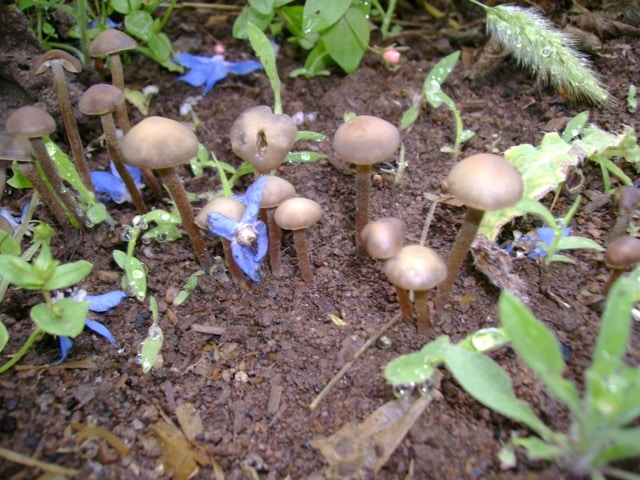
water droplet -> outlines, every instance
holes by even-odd
[[[88,219],[85,223],[85,226],[88,228],[92,228],[96,225],[94,223],[89,220]]]
[[[131,240],[132,239],[132,235],[131,228],[128,226],[124,226],[126,227],[123,227],[121,232],[120,235],[121,240],[127,242]]]
[[[161,232],[157,234],[156,235],[155,237],[158,242],[163,242],[167,240],[168,238],[168,234],[165,232]]]
[[[425,396],[429,394],[431,390],[432,387],[430,382],[428,381],[418,385],[416,389],[421,396]]]
[[[404,384],[397,384],[393,386],[393,391],[395,396],[399,398],[403,398],[407,396],[412,393],[415,387],[415,384],[411,383],[408,383]]]
[[[382,350],[387,350],[391,348],[393,344],[392,338],[386,335],[383,335],[377,339],[376,344],[377,347]]]
[[[143,363],[143,357],[141,353],[138,353],[136,356],[136,363],[140,364],[141,366]]]
[[[144,236],[141,239],[142,244],[147,245],[149,245],[151,242],[151,238]]]

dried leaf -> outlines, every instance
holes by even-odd
[[[167,421],[162,420],[155,423],[152,428],[160,443],[162,450],[162,459],[165,469],[165,474],[171,474],[173,480],[187,480],[197,473],[198,469],[198,465],[202,466],[210,464],[209,458],[204,454],[199,451],[190,444],[178,427]]]
[[[92,438],[99,438],[104,440],[120,454],[123,456],[128,454],[130,449],[118,436],[105,428],[100,426],[95,426],[85,427],[82,425],[74,422],[72,425],[73,428],[79,430],[76,436],[79,441]]]
[[[193,442],[197,436],[202,435],[204,432],[203,424],[199,413],[191,402],[181,405],[176,407],[176,413],[181,428],[188,440]]]

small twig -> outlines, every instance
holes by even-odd
[[[73,477],[79,474],[79,470],[65,467],[50,463],[38,460],[11,450],[0,447],[0,457],[12,462],[20,464],[29,467],[38,468],[51,473]]]
[[[365,344],[356,352],[351,360],[345,363],[338,373],[330,380],[318,395],[311,403],[308,407],[313,411],[335,385],[351,367],[356,360],[382,335],[398,321],[402,316],[401,314],[397,314],[388,322],[384,325],[365,342]]]
[[[432,222],[435,210],[440,200],[434,200],[431,204],[426,218],[420,239],[420,245],[424,246],[426,242],[427,237],[431,222]]]

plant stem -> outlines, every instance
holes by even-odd
[[[41,336],[45,333],[43,329],[38,328],[32,333],[24,344],[18,352],[8,361],[4,365],[0,366],[0,374],[1,374],[7,371],[12,367],[23,357],[34,342]]]
[[[89,60],[87,50],[89,44],[87,28],[87,17],[86,0],[76,0],[76,19],[78,23],[80,34],[80,38],[82,55],[81,60],[84,66],[87,64]]]
[[[171,1],[157,28],[156,32],[161,32],[165,25],[169,19],[171,14],[175,7],[177,2],[177,0],[171,0]]]

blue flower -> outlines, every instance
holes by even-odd
[[[229,62],[224,60],[224,56],[219,54],[211,57],[197,56],[185,53],[181,53],[173,61],[191,70],[187,73],[177,79],[193,86],[200,86],[205,85],[204,94],[208,93],[216,83],[224,79],[230,72],[239,75],[245,75],[262,68],[261,63],[253,60],[237,62]]]
[[[28,200],[22,208],[21,215],[19,218],[14,217],[8,210],[4,209],[0,209],[0,216],[4,218],[8,223],[12,229],[12,235],[16,236],[18,229],[25,219],[28,212],[31,200]]]
[[[125,292],[118,290],[99,295],[87,295],[86,291],[82,290],[77,290],[72,293],[71,298],[75,301],[81,302],[84,301],[89,301],[89,310],[98,313],[102,313],[114,308],[120,304],[122,300],[129,297]],[[104,325],[97,321],[87,318],[85,321],[85,326],[105,339],[114,346],[117,346],[112,334]],[[64,362],[73,344],[72,340],[66,336],[59,336],[59,343],[61,354],[60,358],[54,363],[58,364]]]
[[[554,242],[555,234],[553,228],[549,227],[541,227],[521,236],[514,241],[506,245],[503,249],[510,254],[516,249],[521,252],[524,251],[529,259],[534,259],[541,258],[546,256],[546,250]],[[563,237],[569,236],[571,229],[570,227],[564,229],[561,235]]]
[[[245,204],[246,208],[239,222],[229,218],[217,212],[210,212],[207,217],[207,225],[211,233],[221,236],[230,241],[233,258],[242,271],[253,280],[257,282],[261,280],[259,270],[268,248],[267,230],[265,224],[257,219],[263,188],[268,176],[262,175],[248,188],[245,195],[237,199]]]
[[[111,173],[102,171],[96,171],[90,172],[90,176],[93,183],[97,198],[102,202],[111,201],[120,204],[127,202],[132,203],[132,199],[124,182],[120,176],[112,161],[110,164]],[[143,188],[141,171],[134,167],[126,167],[138,189]]]

